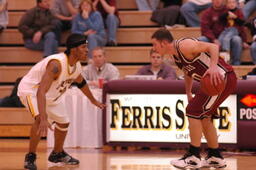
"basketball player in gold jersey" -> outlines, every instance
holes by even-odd
[[[69,124],[69,119],[63,96],[66,90],[70,87],[72,83],[77,85],[78,88],[88,97],[92,104],[102,109],[104,108],[104,104],[97,101],[93,96],[86,82],[81,75],[82,71],[80,61],[86,60],[88,51],[87,46],[87,37],[79,34],[72,34],[68,37],[66,45],[67,49],[64,53],[54,54],[42,60],[34,66],[31,69],[24,77],[21,81],[18,88],[18,95],[24,105],[28,108],[35,120],[34,124],[32,125],[30,137],[29,152],[26,154],[24,168],[34,170],[38,169],[35,162],[36,158],[36,149],[42,135],[46,137],[48,126],[51,130],[52,125],[55,124],[54,134],[55,138],[55,142],[53,150],[49,156],[48,160],[55,163],[61,162],[74,165],[79,164],[79,160],[75,159],[64,151],[63,146]]]

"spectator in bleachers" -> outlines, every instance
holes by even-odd
[[[52,54],[57,53],[58,43],[56,36],[54,32],[56,28],[56,24],[57,20],[56,19],[51,12],[49,8],[50,8],[50,0],[37,0],[37,6],[29,10],[23,15],[21,19],[18,27],[19,31],[23,34],[24,44],[25,42],[25,47],[34,50],[43,50],[44,54],[43,53],[44,57],[48,56]]]
[[[180,10],[182,14],[186,20],[187,25],[190,27],[200,27],[200,19],[198,15],[199,13],[208,8],[211,6],[211,0],[189,0],[182,5]]]
[[[155,75],[158,80],[176,80],[177,78],[176,72],[175,71],[172,67],[165,64],[164,61],[163,56],[162,56],[158,53],[152,49],[150,51],[150,65],[146,65],[139,69],[136,74],[139,75]]]
[[[105,82],[112,80],[116,80],[119,79],[120,74],[118,68],[117,68],[112,64],[107,62],[107,57],[105,53],[105,50],[101,47],[97,47],[93,49],[92,53],[93,59],[92,57],[93,62],[85,67],[82,73],[82,75],[87,81],[88,85],[89,85],[92,87],[99,87],[99,83],[98,79],[100,78],[104,79],[104,83]]]
[[[151,19],[151,21],[155,22],[162,26],[167,26],[178,27],[182,26],[184,27],[186,23],[184,18],[180,12],[180,9],[181,1],[177,0],[175,1],[170,1],[172,2],[166,1],[164,3],[164,8],[156,9],[158,10],[153,11]]]
[[[256,0],[239,0],[240,8],[242,8],[245,20],[247,20],[251,14],[255,11],[256,11]]]
[[[61,33],[62,31],[69,30],[71,29],[72,19],[77,13],[78,15],[78,9],[80,2],[80,0],[53,0],[51,10],[53,14],[58,20],[57,25],[56,32],[58,39],[60,39]]]
[[[228,10],[220,16],[220,21],[224,23],[225,27],[224,29],[219,36],[219,40],[221,45],[221,52],[222,50],[221,56],[227,61],[229,61],[230,57],[230,40],[231,40],[233,36],[237,36],[237,35],[241,36],[241,37],[243,41],[243,46],[244,48],[248,48],[250,46],[247,44],[247,40],[244,28],[244,24],[245,22],[243,16],[242,9],[241,11],[238,7],[238,2],[235,0],[227,0],[226,6]]]
[[[82,0],[79,6],[79,14],[76,15],[72,22],[72,30],[71,28],[72,33],[85,34],[88,38],[88,46],[89,52],[88,56],[89,58],[89,62],[91,62],[92,56],[92,51],[95,47],[100,46],[105,46],[107,41],[106,34],[103,21],[101,14],[97,11],[94,10],[92,1],[90,0]]]
[[[24,107],[24,106],[17,95],[17,92],[18,86],[22,78],[23,77],[20,77],[16,79],[14,86],[10,95],[0,99],[0,107]]]
[[[252,42],[250,51],[252,59],[253,59],[253,62],[256,66],[256,17],[254,17],[251,21],[249,26],[250,28],[251,33],[252,37]]]
[[[93,0],[93,4],[96,10],[98,10],[101,14],[103,18],[105,26],[107,30],[108,39],[107,44],[110,46],[116,46],[117,44],[116,36],[117,32],[117,29],[120,23],[120,21],[116,4],[116,1],[114,0]]]
[[[137,6],[140,11],[152,11],[156,10],[159,4],[159,1],[161,0],[136,0],[136,2]]]
[[[224,30],[225,26],[222,22],[219,21],[220,16],[224,14],[227,10],[227,9],[224,4],[224,0],[212,0],[212,6],[204,11],[201,18],[201,29],[202,37],[199,37],[199,40],[207,42],[211,42],[217,44],[220,48],[220,42],[218,39],[222,31]],[[242,40],[240,36],[236,35],[235,37],[234,35],[230,41],[230,46],[231,64],[234,65],[240,65],[240,59],[242,51]]]
[[[0,0],[0,32],[2,32],[6,27],[8,23],[8,10],[7,8],[8,4],[6,0]]]

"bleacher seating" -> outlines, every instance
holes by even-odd
[[[118,29],[117,40],[119,45],[116,47],[106,47],[106,52],[108,57],[108,61],[117,65],[122,77],[129,74],[134,74],[137,70],[140,67],[144,64],[149,62],[150,39],[153,32],[158,29],[159,25],[149,20],[150,19],[152,12],[148,11],[137,11],[135,0],[116,0],[118,6],[121,22],[120,28]],[[42,52],[29,50],[23,47],[22,35],[17,31],[18,22],[27,9],[33,8],[36,4],[36,0],[27,0],[23,1],[19,0],[8,0],[9,18],[9,22],[8,29],[4,30],[4,32],[0,34],[0,98],[9,95],[14,85],[12,85],[17,78],[26,74],[31,66],[42,59]],[[18,137],[29,136],[30,125],[33,121],[29,113],[23,108],[0,108],[0,137]],[[200,36],[200,28],[171,28],[170,30],[175,38],[188,37],[196,37]],[[252,66],[236,66],[235,69],[236,73],[239,77],[244,75],[252,69]],[[248,49],[243,51],[242,58],[242,62],[250,62],[251,58]],[[64,43],[69,33],[67,32],[63,34],[62,43]],[[179,76],[183,73],[179,70],[174,66]],[[58,51],[64,51],[65,47],[60,47]]]
[[[150,22],[150,18],[152,13],[151,11],[120,11],[119,13],[120,19],[122,22],[121,21],[120,26],[157,26],[157,24],[151,21]],[[9,13],[9,22],[8,27],[17,27],[20,20],[25,11],[12,11],[10,12]],[[136,20],[134,19],[135,17],[136,19]]]

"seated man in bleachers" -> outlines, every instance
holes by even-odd
[[[157,79],[160,80],[176,80],[177,78],[177,76],[175,70],[171,67],[167,65],[163,62],[163,56],[162,56],[158,53],[152,49],[151,48],[150,55],[150,60],[151,64],[149,65],[144,66],[138,70],[137,75],[156,75]]]
[[[37,6],[27,11],[20,21],[18,28],[19,30],[23,35],[24,43],[25,43],[25,47],[34,50],[44,51],[43,55],[44,57],[57,53],[58,43],[56,36],[54,32],[56,27],[56,24],[57,20],[52,14],[49,8],[50,8],[50,0],[37,0]]]
[[[89,86],[94,87],[100,87],[99,80],[100,79],[104,79],[104,83],[105,82],[112,80],[116,80],[119,79],[120,74],[118,69],[112,64],[107,62],[105,51],[102,47],[97,47],[92,50],[92,63],[86,66],[83,71],[82,74],[82,76],[86,79]]]

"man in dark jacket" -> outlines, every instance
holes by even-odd
[[[42,55],[47,56],[56,53],[57,53],[58,41],[57,41],[55,33],[54,33],[57,20],[56,20],[49,9],[50,7],[50,0],[37,0],[37,6],[27,11],[20,21],[18,28],[19,30],[23,35],[24,43],[25,43],[25,47],[34,50],[41,50],[45,53]]]

